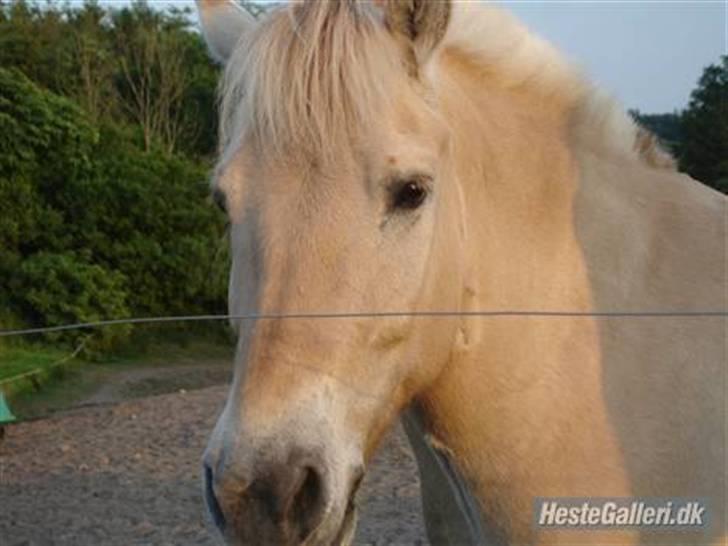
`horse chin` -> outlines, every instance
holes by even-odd
[[[352,496],[349,502],[340,527],[338,532],[331,544],[331,546],[350,546],[353,542],[357,525],[357,509]]]
[[[311,545],[307,540],[303,546],[349,546],[353,543],[357,525],[357,520],[358,512],[356,502],[357,495],[364,478],[364,472],[363,467],[360,471],[356,473],[346,501],[346,507],[343,511],[339,525],[329,527],[324,523],[320,529],[326,534],[328,538],[324,538],[320,536],[315,538],[318,533],[314,532]],[[335,512],[341,513],[340,509]]]
[[[338,524],[334,521],[324,522],[318,530],[307,540],[303,542],[300,546],[349,546],[353,543],[357,525],[357,517],[358,513],[355,501],[355,494],[351,493],[345,509]]]
[[[276,544],[285,544],[289,546],[350,546],[354,543],[354,539],[357,526],[357,518],[358,512],[352,498],[349,502],[339,525],[332,524],[328,529],[321,528],[310,537],[303,542],[295,541],[291,541],[291,537],[279,537],[279,540],[273,541],[259,538],[254,540],[249,536],[242,537],[233,535],[225,535],[221,537],[223,543],[229,546],[244,546],[265,544],[266,546]]]

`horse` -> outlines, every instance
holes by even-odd
[[[356,529],[356,491],[382,437],[401,416],[418,462],[427,532],[431,544],[725,544],[726,482],[726,260],[726,198],[676,170],[669,154],[610,97],[504,9],[488,3],[414,0],[306,0],[280,6],[256,20],[230,0],[197,0],[202,30],[213,57],[225,66],[220,88],[220,149],[212,185],[229,218],[232,260],[229,282],[229,308],[234,327],[238,336],[234,380],[203,457],[203,497],[220,536],[230,544],[351,544]],[[534,499],[701,497],[710,513],[710,525],[696,529],[546,529],[534,523]],[[691,316],[643,316],[644,311],[695,313]]]

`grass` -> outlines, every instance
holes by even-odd
[[[129,344],[112,355],[93,361],[74,360],[71,366],[57,367],[41,385],[23,382],[26,388],[16,390],[9,399],[13,413],[21,419],[40,417],[73,407],[87,399],[103,386],[116,384],[125,374],[138,370],[189,367],[210,363],[213,367],[228,371],[232,368],[233,345],[220,339],[169,336],[164,339],[145,338]],[[9,362],[22,363],[48,361],[53,354],[56,361],[67,356],[70,352],[39,346],[9,349],[0,347],[0,368]],[[161,380],[148,380],[136,387],[139,392],[127,393],[129,397],[144,396],[173,391],[183,387],[188,389],[196,386],[184,384],[185,378],[181,376],[178,381],[168,378]],[[15,366],[18,371],[23,366]]]
[[[0,381],[40,368],[45,369],[54,363],[68,356],[71,351],[52,347],[36,346],[28,345],[30,346],[18,346],[0,347]]]

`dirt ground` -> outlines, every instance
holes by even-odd
[[[0,441],[0,543],[4,546],[37,545],[204,545],[217,543],[207,528],[200,491],[199,462],[207,437],[227,394],[225,385],[187,391],[187,383],[194,383],[202,372],[209,382],[219,382],[225,375],[186,368],[182,370],[169,369],[158,372],[133,371],[100,388],[85,401],[87,406],[8,428],[5,440]],[[426,544],[421,514],[416,465],[400,426],[387,439],[373,464],[359,496],[360,518],[356,544],[397,545]],[[164,387],[169,388],[171,382],[178,392],[149,396]]]

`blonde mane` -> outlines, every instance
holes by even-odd
[[[290,157],[304,156],[325,163],[341,150],[342,143],[351,141],[355,130],[379,116],[395,78],[403,76],[403,65],[391,54],[393,42],[385,31],[375,4],[353,0],[305,0],[274,9],[263,17],[257,29],[240,42],[227,66],[221,88],[221,146],[224,151],[246,133],[269,150]],[[572,138],[575,145],[596,152],[637,159],[649,165],[662,168],[674,168],[674,162],[650,133],[636,123],[613,98],[595,87],[551,45],[540,38],[500,7],[484,2],[458,2],[440,47],[459,49],[489,72],[495,72],[506,85],[519,86],[524,85],[571,105]]]
[[[221,142],[224,149],[241,134],[250,134],[269,151],[312,157],[324,162],[353,136],[354,129],[375,118],[387,96],[388,81],[401,70],[395,63],[385,42],[387,36],[370,6],[350,0],[336,1],[307,1],[275,9],[263,18],[258,28],[238,46],[226,69],[221,90]]]
[[[640,159],[647,164],[659,168],[675,169],[674,161],[649,131],[639,126],[615,99],[589,82],[588,78],[549,43],[531,31],[508,12],[488,2],[461,2],[454,14],[443,46],[461,50],[490,72],[497,72],[501,81],[514,87],[526,85],[544,95],[558,96],[560,100],[571,104],[571,124],[574,144],[593,151]]]

